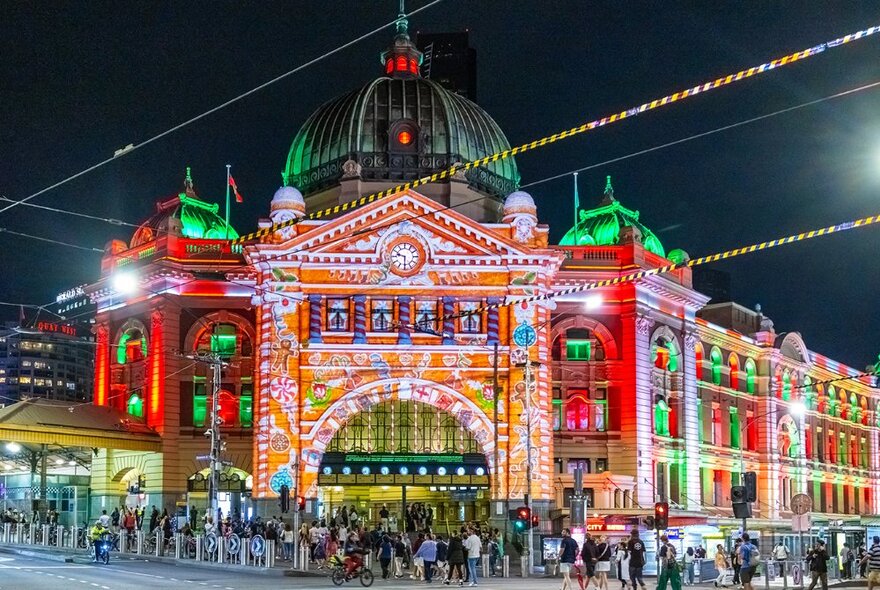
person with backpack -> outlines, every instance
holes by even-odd
[[[742,538],[737,538],[731,552],[730,559],[731,566],[733,570],[733,577],[732,584],[737,585],[741,584],[740,575],[741,567],[742,565],[740,557],[740,548],[742,544]]]
[[[660,573],[657,585],[657,590],[666,590],[667,583],[671,584],[672,590],[681,590],[681,580],[679,566],[676,551],[673,545],[669,543],[667,535],[663,534],[660,538],[661,545],[659,550],[660,564]]]
[[[785,576],[786,570],[786,562],[790,556],[787,548],[781,540],[773,550],[772,556],[777,566],[777,576]]]
[[[636,590],[637,583],[642,590],[646,590],[646,586],[643,579],[643,571],[646,561],[645,557],[646,551],[644,543],[640,538],[638,529],[634,528],[631,532],[630,538],[627,544],[627,550],[629,554],[629,579],[634,590]]]
[[[696,559],[694,550],[692,547],[688,547],[685,553],[684,557],[685,577],[684,584],[688,586],[694,585],[695,575],[695,561]]]
[[[848,543],[844,543],[840,556],[840,562],[842,566],[843,573],[842,575],[843,579],[850,579],[853,577],[852,566],[854,559],[854,554]]]
[[[562,537],[559,554],[560,570],[563,577],[561,590],[573,590],[570,577],[571,570],[574,566],[579,549],[577,542],[571,536],[570,529],[566,528],[562,530]]]
[[[739,548],[740,564],[740,579],[743,586],[743,590],[753,590],[751,582],[759,563],[759,550],[750,541],[750,536],[746,533],[742,533],[742,543]]]

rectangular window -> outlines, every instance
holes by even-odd
[[[193,425],[197,427],[205,426],[207,413],[206,394],[206,387],[205,383],[194,383],[193,390]]]
[[[847,459],[848,457],[846,440],[845,433],[841,432],[838,439],[838,460],[839,464],[844,465],[847,463]]]
[[[704,441],[703,414],[703,404],[701,399],[697,399],[697,421],[698,441],[701,445]]]
[[[246,428],[252,427],[253,421],[253,388],[252,384],[243,384],[241,387],[241,394],[239,398],[239,423],[241,427]]]
[[[740,422],[737,407],[729,407],[730,435],[730,448],[739,449],[740,445]]]
[[[478,313],[469,313],[459,318],[459,332],[471,334],[476,334],[481,332],[481,315]],[[472,312],[480,307],[480,302],[462,302],[459,306],[460,313]]]
[[[552,399],[553,425],[553,430],[558,432],[561,428],[562,418],[562,403],[560,399]]]
[[[566,343],[566,359],[572,361],[590,361],[591,344],[589,340],[569,339]]]
[[[758,423],[755,418],[754,413],[749,411],[747,414],[747,422],[748,420],[747,431],[747,449],[751,451],[757,451],[758,447]]]
[[[591,473],[591,460],[587,458],[579,459],[569,459],[567,465],[566,469],[568,474],[574,474],[575,470],[580,466],[582,473],[587,474]]]
[[[572,498],[574,495],[574,488],[564,488],[563,493],[563,508],[570,508],[572,503]],[[594,503],[594,490],[591,488],[584,488],[582,491],[584,498],[586,507],[589,508],[593,507]]]
[[[592,401],[592,413],[595,431],[599,432],[603,432],[606,430],[607,416],[607,401],[602,400]]]
[[[415,323],[418,328],[424,332],[433,333],[439,332],[441,328],[437,321],[437,306],[436,301],[420,301],[416,303],[416,312]]]
[[[608,462],[607,458],[596,458],[597,473],[602,473],[608,470]]]
[[[712,415],[712,444],[718,446],[723,445],[721,409],[713,404]]]
[[[862,436],[860,446],[860,464],[863,469],[869,469],[868,456],[868,452],[867,441],[865,437]]]
[[[392,331],[393,309],[393,304],[392,300],[371,300],[371,331],[376,332],[387,332]]]
[[[328,298],[327,303],[327,331],[332,332],[346,332],[350,331],[349,326],[349,300],[338,298]]]

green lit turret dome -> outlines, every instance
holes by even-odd
[[[559,244],[564,246],[585,245],[594,245],[601,246],[618,244],[622,227],[634,226],[641,234],[641,240],[645,249],[665,258],[664,247],[654,233],[639,221],[639,212],[628,209],[615,199],[610,177],[608,176],[603,199],[599,207],[588,211],[580,210],[578,223],[564,235]]]
[[[227,225],[224,219],[218,215],[219,205],[200,200],[195,193],[189,167],[185,181],[185,191],[156,205],[157,211],[137,228],[132,238],[130,248],[151,242],[164,233],[191,238],[206,239],[233,239],[239,237],[235,229]]]
[[[397,24],[397,35],[392,46],[380,55],[386,75],[322,105],[308,119],[297,134],[290,149],[283,175],[284,184],[297,187],[306,197],[338,183],[342,177],[357,173],[362,180],[395,181],[415,179],[446,168],[457,162],[466,162],[510,148],[509,142],[496,122],[478,105],[448,90],[436,82],[420,77],[421,54],[408,38],[406,19],[401,16]],[[471,185],[485,193],[500,198],[515,190],[520,179],[514,158],[508,158],[465,172]]]

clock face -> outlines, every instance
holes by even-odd
[[[422,257],[421,250],[414,244],[410,242],[400,242],[392,247],[390,254],[390,258],[393,269],[400,274],[411,274],[415,272],[421,261]]]

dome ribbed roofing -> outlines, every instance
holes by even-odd
[[[587,211],[579,210],[579,220],[576,227],[571,228],[558,243],[565,246],[583,245],[615,245],[619,243],[620,232],[623,227],[631,226],[637,228],[641,234],[641,241],[645,249],[665,258],[665,251],[661,242],[651,230],[639,221],[639,212],[625,207],[614,198],[610,177],[608,177],[604,198],[599,207]]]
[[[185,192],[157,204],[157,211],[134,231],[130,246],[132,248],[152,241],[165,232],[178,233],[175,228],[179,226],[179,234],[185,237],[204,239],[233,239],[239,237],[235,229],[227,225],[224,219],[218,215],[219,204],[203,202],[196,196],[192,186],[192,181],[188,171]]]
[[[456,162],[466,162],[508,149],[509,142],[495,121],[478,105],[444,88],[434,81],[417,77],[381,77],[354,91],[327,102],[310,116],[293,141],[283,175],[284,183],[298,188],[307,196],[338,182],[343,174],[343,163],[351,159],[360,166],[361,178],[368,179],[409,180],[447,168]],[[466,172],[467,179],[477,188],[489,194],[501,197],[515,190],[520,179],[514,158],[506,158]],[[396,123],[403,121],[414,124],[418,132],[419,149],[413,153],[396,153],[390,149],[390,137]]]

